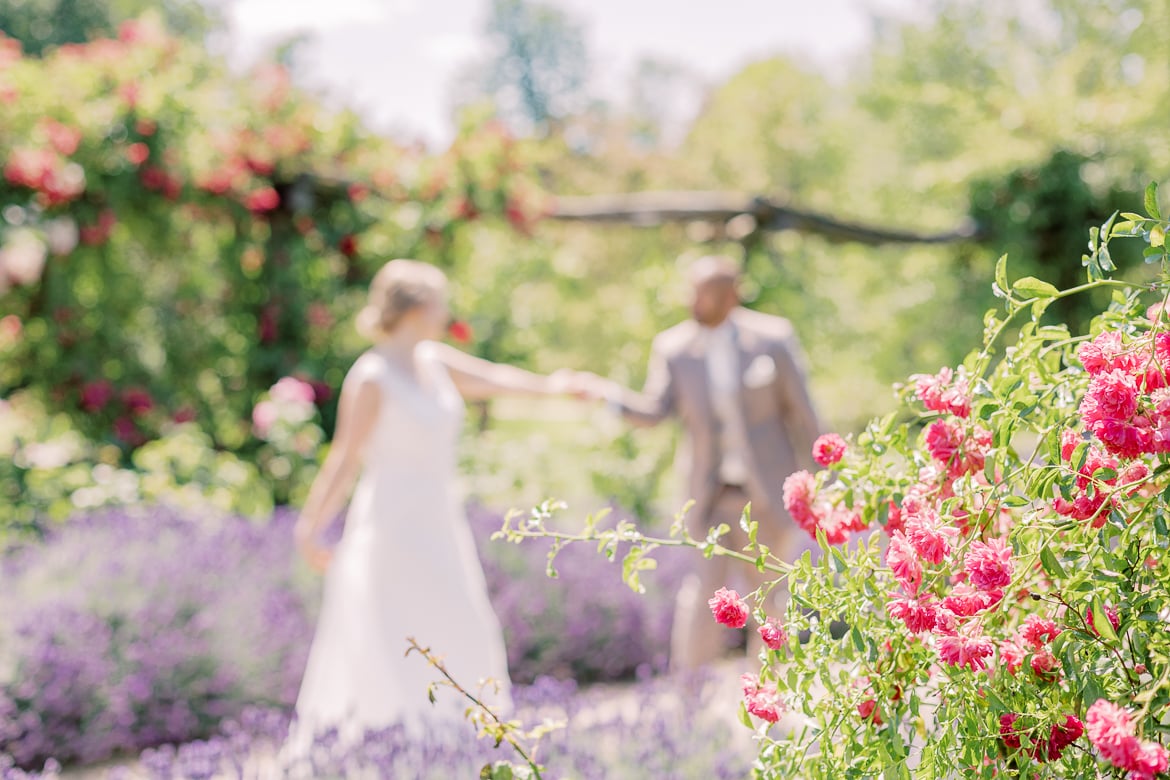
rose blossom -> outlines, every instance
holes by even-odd
[[[1035,675],[1045,681],[1051,682],[1058,679],[1060,664],[1047,645],[1036,650],[1031,659],[1030,665],[1032,670]]]
[[[1082,736],[1084,732],[1084,726],[1081,720],[1073,715],[1067,715],[1063,724],[1052,724],[1050,731],[1048,753],[1047,757],[1049,761],[1059,760],[1062,756],[1064,750]]]
[[[973,623],[950,635],[941,636],[938,647],[940,659],[951,666],[965,667],[974,672],[986,669],[986,659],[991,656],[994,650],[994,644],[981,634],[981,629]]]
[[[816,517],[812,507],[813,496],[815,487],[814,477],[808,471],[800,470],[787,477],[783,485],[783,500],[785,507],[796,523],[806,530],[816,526]]]
[[[1020,630],[1020,637],[1036,649],[1053,640],[1061,633],[1061,629],[1050,619],[1042,618],[1037,615],[1029,615]]]
[[[999,655],[1000,663],[1005,667],[1009,674],[1014,676],[1024,663],[1028,650],[1022,643],[1018,636],[1013,636],[1010,640],[1002,642],[999,646]]]
[[[269,391],[270,395],[274,401],[281,402],[307,404],[314,404],[316,395],[311,385],[293,377],[285,376],[272,386]]]
[[[828,433],[817,438],[813,445],[812,456],[819,465],[827,467],[839,462],[845,454],[847,444],[841,436],[835,433]]]
[[[911,594],[916,594],[922,580],[922,568],[916,552],[902,531],[896,531],[891,536],[886,555],[886,563],[907,592]]]
[[[909,517],[905,522],[905,535],[923,561],[936,565],[941,564],[951,549],[949,540],[959,534],[958,529],[943,524],[937,513],[932,510],[927,510]]]
[[[279,413],[275,404],[271,401],[264,400],[257,404],[253,409],[252,417],[254,430],[257,435],[262,438],[266,437],[279,417]]]
[[[1155,450],[1155,438],[1153,429],[1137,426],[1121,420],[1113,419],[1101,419],[1088,424],[1089,428],[1111,454],[1127,459],[1132,459]]]
[[[707,601],[717,622],[728,627],[738,629],[745,626],[749,616],[749,610],[745,602],[736,591],[721,588]]]
[[[770,649],[775,650],[781,649],[786,643],[788,638],[784,629],[778,619],[774,618],[769,618],[766,622],[758,627],[758,632],[765,645]]]
[[[958,376],[950,367],[943,367],[937,375],[916,374],[910,377],[916,382],[916,394],[928,410],[944,413],[948,412],[962,418],[966,418],[970,414],[971,406],[970,392],[964,371],[961,367]]]
[[[877,709],[877,705],[875,700],[871,698],[866,700],[859,704],[857,709],[859,715],[862,720],[871,720],[875,726],[881,726],[883,721]]]
[[[1130,420],[1138,409],[1138,390],[1135,378],[1130,374],[1117,369],[1095,375],[1092,380],[1080,407],[1080,413],[1087,423],[1108,419],[1119,420]]]
[[[939,606],[928,596],[916,599],[911,599],[903,597],[892,598],[886,605],[887,612],[892,617],[902,620],[910,631],[914,633],[928,632],[935,629],[938,621]]]
[[[1084,725],[1090,741],[1106,760],[1115,766],[1128,771],[1130,780],[1152,780],[1156,775],[1167,771],[1170,766],[1170,755],[1159,743],[1142,741],[1137,738],[1128,712],[1104,699],[1099,699],[1087,711]]]
[[[984,591],[979,590],[965,583],[957,584],[950,594],[945,597],[942,602],[943,607],[958,616],[969,617],[994,606],[1002,600],[1002,590]]]
[[[994,539],[989,543],[973,542],[965,557],[965,569],[973,585],[981,590],[990,591],[1003,588],[1010,584],[1013,569],[1012,558],[1012,550],[1003,539]]]
[[[746,710],[751,714],[769,723],[774,723],[779,720],[785,708],[774,683],[761,684],[760,679],[750,674],[745,674],[740,677],[743,690]]]
[[[1018,749],[1022,746],[1019,734],[1015,729],[1015,723],[1020,716],[1016,713],[1006,713],[1000,716],[1000,738],[1004,745],[1010,749]]]
[[[1078,356],[1087,371],[1094,376],[1106,370],[1117,368],[1133,368],[1123,347],[1121,333],[1114,331],[1101,333],[1090,342],[1082,344],[1078,349]]]

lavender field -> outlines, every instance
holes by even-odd
[[[85,778],[273,777],[276,751],[286,730],[312,633],[318,583],[295,565],[291,529],[294,513],[281,510],[265,523],[233,516],[149,507],[99,510],[76,518],[40,542],[6,556],[0,593],[3,659],[0,681],[0,766],[5,780],[43,775]],[[735,722],[736,682],[732,672],[683,681],[663,676],[671,616],[671,596],[685,567],[686,553],[665,556],[641,597],[622,584],[617,567],[587,548],[570,548],[559,560],[560,578],[545,578],[545,550],[539,545],[514,546],[487,542],[502,518],[479,506],[469,512],[494,603],[507,636],[518,718],[531,726],[548,719],[566,722],[542,744],[540,756],[555,777],[744,777],[753,752],[750,734]],[[484,762],[510,756],[477,739],[470,723],[464,731],[412,742],[398,729],[368,735],[361,745],[342,748],[326,734],[317,745],[311,776],[472,777]]]

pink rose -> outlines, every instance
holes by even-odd
[[[886,563],[908,594],[917,594],[922,578],[922,567],[915,550],[902,532],[895,532],[891,536],[886,555]]]
[[[816,526],[816,517],[812,507],[815,488],[814,476],[807,471],[802,470],[794,473],[787,477],[783,485],[783,500],[785,507],[796,523],[806,530]]]
[[[928,450],[933,458],[945,464],[951,462],[956,456],[960,449],[963,437],[961,428],[957,424],[943,420],[936,420],[926,429],[926,442]]]
[[[316,395],[312,385],[292,377],[284,377],[270,388],[269,393],[273,401],[310,405],[315,402]]]
[[[1061,632],[1061,628],[1057,626],[1053,620],[1034,615],[1029,615],[1020,630],[1020,637],[1035,649],[1039,649],[1056,638]]]
[[[1014,676],[1024,663],[1028,650],[1021,642],[1017,636],[1008,641],[1002,642],[999,646],[999,655],[1000,663],[1005,667],[1009,674]]]
[[[746,708],[749,713],[769,723],[776,723],[786,709],[781,699],[774,683],[762,684],[759,679],[749,674],[744,674],[741,678],[741,684],[743,688]]]
[[[1081,413],[1087,423],[1102,419],[1129,420],[1136,413],[1138,406],[1138,390],[1135,378],[1130,374],[1117,369],[1097,374],[1092,380],[1081,405]]]
[[[990,591],[1007,587],[1010,583],[1013,570],[1012,550],[1003,539],[993,539],[990,543],[974,542],[968,550],[965,560],[965,570],[972,584],[981,590]]]
[[[279,418],[279,413],[276,406],[273,402],[265,400],[259,403],[254,407],[252,416],[253,420],[253,429],[257,436],[261,438],[267,437],[272,427]]]
[[[750,612],[747,605],[736,591],[720,588],[708,602],[716,621],[721,624],[736,629],[742,628],[746,625]]]
[[[788,637],[779,620],[775,618],[769,618],[765,623],[759,626],[758,632],[765,645],[770,649],[775,650],[780,650],[787,643]]]
[[[1058,671],[1061,665],[1047,646],[1038,649],[1032,656],[1031,661],[1031,667],[1034,674],[1043,680],[1051,682],[1058,678]]]
[[[1111,331],[1101,333],[1092,341],[1081,345],[1078,349],[1078,356],[1087,371],[1092,375],[1096,375],[1104,371],[1115,368],[1132,368],[1126,357],[1122,343],[1122,338],[1119,332]]]
[[[915,375],[910,378],[916,382],[916,394],[928,410],[943,413],[950,413],[962,418],[969,416],[971,408],[971,398],[967,380],[961,369],[957,379],[955,373],[950,367],[943,367],[937,375]]]
[[[905,522],[905,535],[923,561],[936,565],[941,564],[950,551],[950,540],[959,534],[958,529],[943,524],[935,511],[929,510],[911,516]]]
[[[819,465],[827,467],[837,463],[841,460],[845,453],[847,445],[844,439],[836,433],[829,433],[821,436],[815,441],[812,450],[812,456]]]
[[[1132,459],[1154,451],[1155,447],[1153,429],[1143,428],[1115,419],[1101,419],[1090,423],[1089,427],[1109,452],[1121,458]]]
[[[887,611],[890,616],[903,621],[909,630],[914,633],[921,633],[933,631],[937,624],[939,607],[927,596],[922,598],[914,599],[899,597],[891,599],[886,606]]]
[[[961,668],[965,667],[974,672],[986,669],[987,658],[993,654],[994,646],[990,640],[982,636],[981,631],[977,625],[972,624],[952,634],[940,637],[938,648],[941,660],[947,664]]]
[[[984,591],[978,590],[967,584],[962,583],[955,586],[951,593],[943,599],[942,606],[956,615],[962,617],[969,617],[994,606],[1002,600],[1002,590]]]
[[[123,393],[123,401],[130,412],[136,416],[140,416],[151,410],[154,406],[154,401],[151,395],[146,390],[139,388],[130,388]]]
[[[1129,772],[1129,780],[1154,780],[1155,776],[1170,770],[1170,757],[1164,747],[1154,742],[1143,742],[1135,736],[1134,727],[1127,711],[1101,698],[1091,706],[1086,714],[1084,726],[1091,742],[1104,758],[1113,765]]]

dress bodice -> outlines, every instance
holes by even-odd
[[[420,482],[448,486],[454,477],[457,462],[456,447],[465,413],[464,403],[432,343],[424,342],[417,345],[415,354],[417,379],[409,376],[375,352],[364,353],[355,364],[354,370],[375,381],[383,392],[377,419],[369,422],[373,429],[363,456],[363,482],[374,482],[378,486],[418,486]]]

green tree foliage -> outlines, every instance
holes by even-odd
[[[25,51],[31,56],[40,56],[48,50],[66,44],[82,43],[93,39],[113,37],[121,23],[153,10],[160,13],[168,29],[182,36],[198,40],[219,26],[218,15],[198,0],[71,0],[6,0],[0,6],[0,32],[21,42]]]

